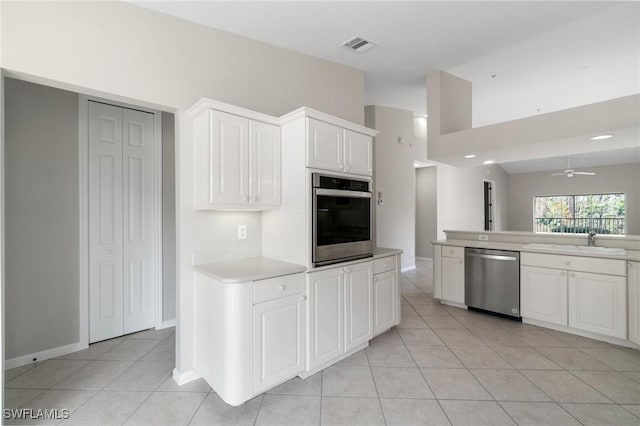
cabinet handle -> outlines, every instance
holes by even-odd
[[[344,275],[345,273],[345,271],[344,270],[340,270],[339,273],[340,275]]]
[[[246,196],[242,199],[246,202],[250,201],[249,200],[249,197],[247,196]]]
[[[299,300],[303,300],[302,301],[306,300],[306,295],[301,295],[299,298]]]
[[[286,286],[284,285],[279,285],[278,288],[280,291],[284,291],[286,288]]]
[[[108,251],[107,249],[107,254],[110,255],[113,253],[111,249],[109,249]]]
[[[570,273],[570,277],[575,277],[575,273]]]
[[[351,168],[350,166],[346,166],[345,169],[346,170],[348,171],[352,169]]]
[[[566,274],[566,272],[562,271],[560,275],[563,276],[567,275]]]
[[[377,282],[377,278],[373,278],[373,282]]]
[[[351,273],[351,269],[346,268],[348,269],[344,270],[348,273]]]
[[[571,262],[567,260],[566,262],[565,260],[565,265],[570,265],[571,263]]]
[[[388,265],[386,262],[384,265],[385,268],[389,266]]]

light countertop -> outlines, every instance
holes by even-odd
[[[571,252],[560,250],[556,251],[552,250],[531,248],[525,246],[529,243],[520,243],[505,242],[493,241],[466,240],[440,240],[432,241],[432,244],[436,245],[462,247],[468,247],[515,251],[559,255],[603,258],[625,260],[640,260],[640,252],[632,250],[626,250],[626,255],[611,255],[606,253],[584,252]]]
[[[228,261],[197,265],[192,266],[195,271],[211,277],[223,283],[238,283],[261,280],[275,277],[305,272],[307,268],[304,266],[261,257],[252,258]]]

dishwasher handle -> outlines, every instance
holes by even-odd
[[[481,254],[469,252],[465,254],[469,256],[492,260],[511,261],[517,261],[517,258],[512,256],[497,255]]]

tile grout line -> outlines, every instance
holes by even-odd
[[[383,419],[384,424],[387,425],[386,417],[385,416],[384,411],[381,400],[374,374],[373,375],[373,370],[369,360],[368,354],[366,351],[366,347],[364,350],[364,354],[367,360],[369,371],[371,375],[372,381],[374,385],[374,388],[376,392],[378,402],[381,412]]]

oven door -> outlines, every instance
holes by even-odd
[[[318,266],[371,256],[373,252],[372,233],[372,198],[370,192],[363,192],[316,188],[313,193],[312,224],[313,264]]]

